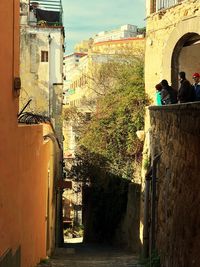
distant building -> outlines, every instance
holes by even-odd
[[[95,35],[94,39],[94,43],[113,40],[125,39],[138,36],[137,35],[137,26],[128,24],[122,26],[118,29],[117,29],[109,31],[105,31],[99,32],[99,33]]]
[[[64,57],[64,73],[66,77],[66,80],[64,84],[64,99],[63,103],[66,104],[62,107],[66,108],[73,107],[83,108],[83,99],[87,90],[87,79],[86,75],[88,66],[88,58],[87,54],[81,53],[75,53]],[[76,144],[75,136],[73,128],[75,127],[74,122],[68,122],[64,121],[63,127],[64,141],[64,155],[68,158],[74,158],[74,155]]]
[[[88,53],[91,48],[94,41],[93,38],[88,39],[90,40],[84,40],[79,43],[75,45],[74,50],[75,52],[84,53]]]
[[[81,53],[75,52],[75,53],[68,55],[64,56],[63,65],[64,63],[63,72],[64,76],[63,97],[63,104],[68,104],[68,96],[73,93],[73,92],[75,88],[75,84],[73,84],[74,79],[76,79],[76,77],[80,75],[80,71],[79,66],[81,64],[83,56],[84,57],[88,55],[85,53]]]
[[[115,54],[121,55],[125,54],[130,55],[137,54],[144,55],[145,45],[145,38],[142,36],[138,37],[127,38],[114,40],[113,40],[98,42],[93,45],[91,52],[92,55],[95,56],[95,54],[103,56],[104,54],[104,58],[107,55],[117,55]]]

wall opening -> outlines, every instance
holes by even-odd
[[[64,242],[65,244],[76,243],[82,243],[83,241],[83,236],[84,232],[83,228],[82,209],[82,194],[83,182],[75,172],[74,174],[71,170],[74,159],[72,158],[65,158],[64,179],[64,185],[62,198],[63,216],[63,228]]]
[[[178,74],[181,70],[182,71],[186,72],[186,76],[189,81],[192,82],[192,74],[196,72],[200,72],[200,55],[198,51],[199,51],[200,47],[200,35],[196,33],[187,33],[178,41],[174,49],[172,57],[171,68],[172,85],[177,91],[179,86],[178,78]]]

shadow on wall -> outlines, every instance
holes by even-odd
[[[10,266],[15,267],[20,267],[21,265],[21,248],[19,247],[14,254],[13,254],[12,250],[9,250],[3,254],[0,258],[0,266],[3,267],[9,267],[7,266],[12,267]]]

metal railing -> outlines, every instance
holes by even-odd
[[[183,1],[184,0],[157,0],[156,3],[156,11],[157,11],[168,8],[177,4]]]
[[[51,11],[56,11],[61,12],[62,10],[62,1],[60,0],[37,0],[39,1],[30,0],[30,5],[34,5],[36,6],[37,4],[38,8]]]

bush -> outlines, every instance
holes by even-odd
[[[160,257],[158,253],[156,252],[158,251],[154,251],[148,259],[142,260],[141,261],[141,265],[144,267],[159,267],[161,266],[160,261]]]

